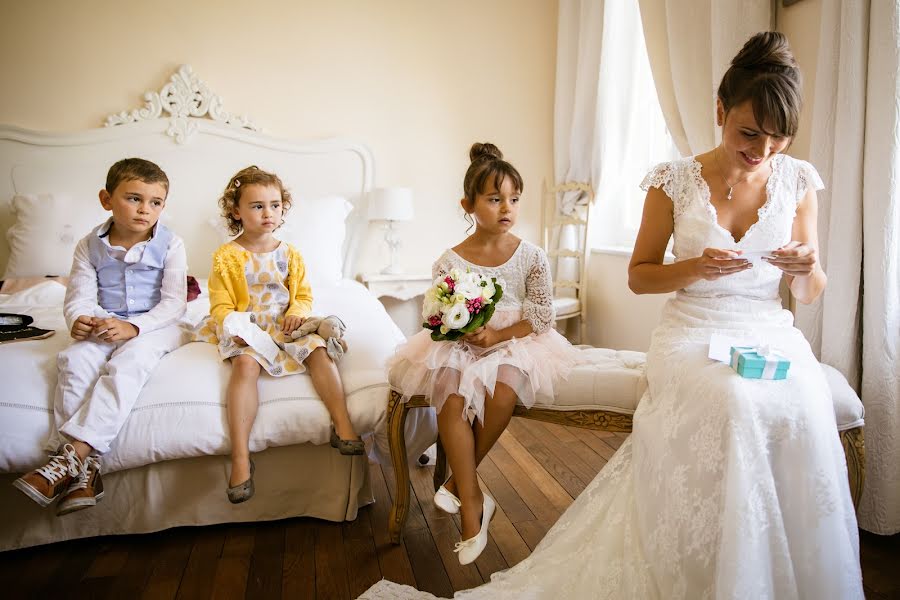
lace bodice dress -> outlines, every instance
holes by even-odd
[[[528,558],[481,587],[457,595],[464,598],[503,599],[521,598],[694,599],[863,599],[855,518],[829,390],[819,364],[777,297],[781,271],[765,263],[735,275],[688,286],[667,303],[652,339],[646,366],[648,388],[635,413],[633,431],[616,454],[575,501]],[[674,252],[678,261],[699,256],[706,247],[772,250],[789,241],[797,204],[810,187],[821,188],[821,181],[811,165],[787,156],[776,156],[767,186],[768,197],[756,223],[740,241],[718,225],[699,162],[690,157],[653,168],[641,187],[660,187],[674,203]],[[792,360],[788,378],[780,381],[745,380],[726,365],[707,358],[710,335],[715,332],[747,336],[775,345]],[[429,598],[421,592],[382,582],[364,594],[363,598]]]
[[[523,338],[511,340],[486,349],[463,342],[432,341],[428,330],[421,331],[400,347],[388,364],[391,385],[402,393],[405,399],[420,394],[427,395],[438,412],[450,394],[459,393],[465,400],[465,415],[470,421],[483,418],[485,395],[492,395],[497,382],[509,385],[517,395],[520,403],[530,407],[540,399],[548,403],[553,402],[554,386],[578,361],[581,353],[552,328],[555,318],[552,301],[552,284],[548,259],[542,249],[523,240],[509,259],[500,266],[486,267],[468,262],[450,248],[433,264],[432,273],[434,278],[448,274],[454,268],[479,272],[489,277],[496,277],[504,292],[487,326],[496,329],[504,328],[524,319],[530,323],[534,333]]]

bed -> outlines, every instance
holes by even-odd
[[[204,294],[188,304],[187,323],[198,322],[208,311],[205,284],[213,250],[225,240],[215,201],[231,174],[250,163],[279,174],[296,199],[280,236],[299,246],[305,258],[315,297],[314,314],[337,314],[346,322],[349,350],[339,364],[351,417],[358,431],[375,434],[376,447],[386,448],[385,413],[389,390],[383,365],[403,336],[376,298],[354,279],[356,256],[365,243],[365,200],[373,181],[373,158],[364,145],[350,140],[288,141],[254,131],[249,119],[225,114],[220,100],[184,66],[159,93],[148,92],[144,108],[110,117],[107,127],[76,133],[54,134],[0,125],[0,226],[9,244],[0,244],[0,264],[6,280],[66,274],[75,242],[106,217],[96,198],[110,164],[125,156],[140,156],[160,164],[172,183],[162,221],[185,240],[190,273],[200,279]],[[355,519],[359,507],[375,501],[368,480],[368,457],[344,457],[328,445],[329,416],[305,374],[280,378],[260,377],[260,411],[250,437],[257,469],[255,498],[241,505],[228,504],[225,494],[229,447],[224,402],[229,366],[218,359],[213,345],[189,343],[162,359],[112,449],[102,459],[106,497],[96,508],[60,517],[30,501],[10,485],[18,474],[45,462],[42,446],[50,431],[57,354],[69,341],[61,311],[65,287],[49,279],[14,294],[0,295],[0,311],[32,315],[35,326],[57,330],[47,339],[0,345],[0,512],[0,551],[86,536],[148,532],[177,526],[309,516],[336,521]],[[412,437],[434,438],[426,416],[420,437],[410,428]]]

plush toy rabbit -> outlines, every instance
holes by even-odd
[[[343,338],[346,329],[345,325],[341,319],[334,315],[330,315],[325,317],[310,317],[296,330],[291,334],[293,339],[298,339],[303,337],[312,333],[316,333],[322,337],[326,342],[326,352],[336,363],[344,354],[348,347],[347,343]]]

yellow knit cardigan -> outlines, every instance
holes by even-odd
[[[249,304],[249,293],[245,273],[245,265],[251,256],[250,252],[242,248],[238,244],[229,242],[218,248],[213,256],[213,263],[209,281],[210,315],[220,326],[227,315],[234,311],[246,312]],[[308,317],[312,311],[313,295],[307,281],[304,262],[299,252],[291,245],[287,244],[289,252],[287,286],[292,299],[284,316]]]

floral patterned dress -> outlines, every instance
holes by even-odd
[[[286,282],[288,278],[288,246],[282,242],[275,250],[265,253],[252,253],[244,268],[248,286],[249,298],[248,312],[252,313],[252,320],[273,339],[279,350],[274,360],[270,361],[251,347],[239,344],[235,339],[225,334],[211,317],[207,317],[195,330],[194,339],[216,344],[222,360],[241,355],[250,355],[273,377],[305,372],[304,361],[315,348],[327,346],[325,340],[315,333],[296,340],[282,332],[284,316],[290,302],[290,295]]]

